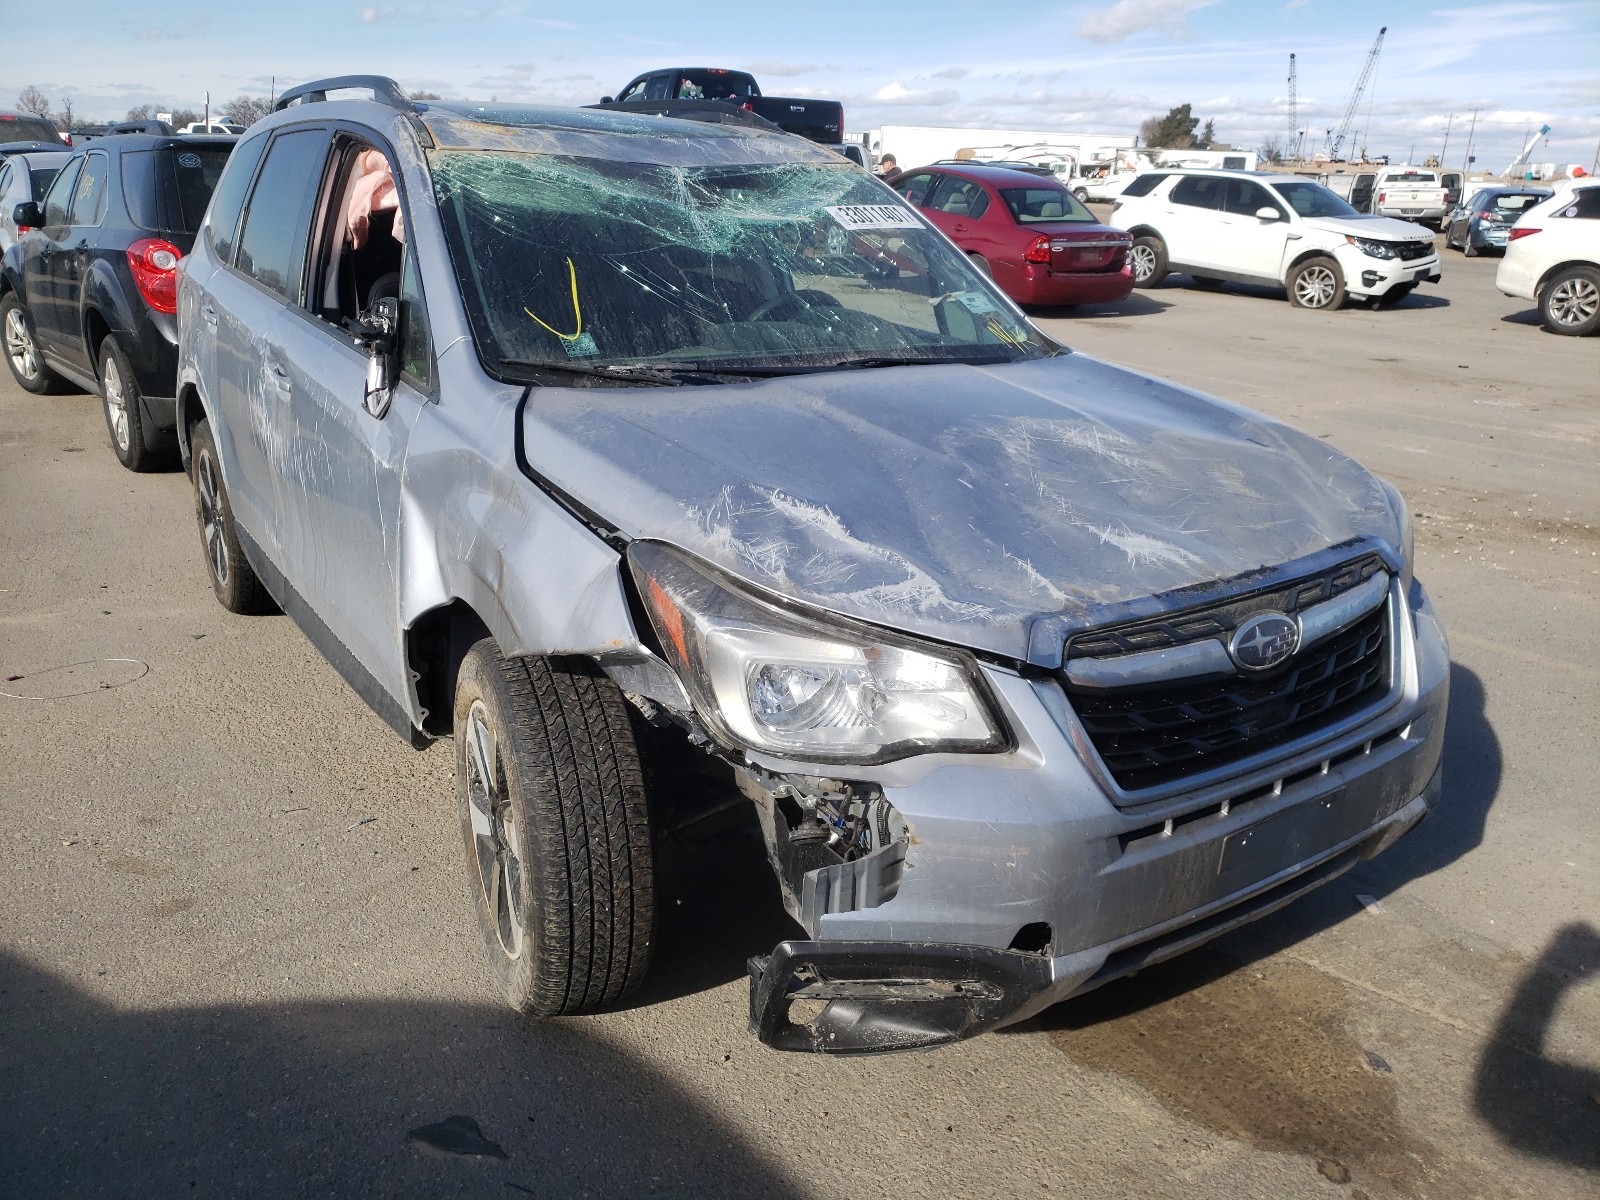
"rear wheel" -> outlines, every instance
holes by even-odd
[[[1072,190],[1073,194],[1080,202],[1087,203],[1089,199],[1089,194],[1086,188],[1080,186]]]
[[[1572,336],[1589,335],[1600,329],[1600,270],[1592,266],[1577,266],[1564,269],[1551,278],[1542,291],[1539,300],[1540,313],[1546,328],[1554,333]]]
[[[200,420],[191,433],[192,472],[196,499],[196,515],[214,593],[221,604],[230,612],[248,614],[270,611],[274,604],[241,550],[208,421]]]
[[[615,685],[588,659],[503,658],[493,639],[483,639],[468,652],[459,672],[454,705],[457,798],[468,866],[490,971],[513,1009],[539,1017],[584,1012],[614,1002],[641,983],[651,958],[654,918],[653,845],[639,751],[626,702]]]
[[[1309,309],[1336,309],[1342,305],[1345,298],[1345,286],[1341,271],[1336,261],[1326,256],[1317,256],[1300,263],[1291,271],[1287,281],[1287,289],[1290,302],[1296,306]]]
[[[1157,286],[1165,277],[1168,270],[1166,249],[1163,241],[1155,235],[1145,235],[1134,238],[1130,252],[1135,287],[1147,288]]]
[[[113,451],[123,466],[134,472],[149,472],[174,466],[175,454],[171,451],[151,450],[146,443],[141,394],[130,364],[113,335],[102,341],[99,358],[100,389],[104,413]]]
[[[39,351],[31,315],[13,292],[8,292],[0,301],[0,336],[8,366],[17,383],[28,392],[39,395],[57,393],[66,389],[66,382],[46,366]]]
[[[976,269],[986,277],[993,278],[992,270],[986,259],[982,255],[977,253],[969,252],[968,256],[969,260]]]
[[[1472,232],[1470,226],[1461,244],[1461,249],[1464,256],[1468,258],[1478,256],[1480,252],[1474,243],[1472,237]]]

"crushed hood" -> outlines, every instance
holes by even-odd
[[[1045,360],[997,367],[947,366],[852,370],[728,385],[630,389],[534,388],[522,412],[528,468],[627,535],[673,543],[767,589],[843,615],[1021,660],[1026,659],[1035,621],[1082,628],[1128,602],[1276,567],[1367,536],[1397,546],[1396,520],[1380,482],[1336,449],[1259,415],[1075,353]]]

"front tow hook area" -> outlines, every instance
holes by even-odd
[[[750,1029],[763,1044],[782,1050],[845,1054],[867,1054],[927,1048],[968,1038],[997,1026],[1051,982],[1051,961],[1042,955],[955,944],[785,941],[766,956],[750,958]]]

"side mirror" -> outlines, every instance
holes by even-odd
[[[1269,206],[1262,206],[1256,210],[1255,215],[1259,220],[1266,222],[1273,222],[1284,219],[1282,214],[1275,207]]]
[[[400,324],[399,301],[394,297],[384,297],[374,301],[350,326],[357,345],[364,349],[368,359],[363,404],[371,416],[382,419],[392,402],[396,374]]]
[[[31,228],[43,227],[44,221],[43,215],[37,203],[31,201],[17,204],[14,208],[12,216],[13,222],[20,229],[24,227]]]
[[[615,103],[614,97],[608,95],[602,97],[600,103],[605,104]]]

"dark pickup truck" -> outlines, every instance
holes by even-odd
[[[614,97],[604,97],[601,106],[628,106],[631,110],[660,111],[669,116],[672,103],[681,101],[718,102],[753,113],[789,132],[822,144],[837,145],[843,142],[843,108],[835,101],[764,96],[754,77],[746,72],[713,68],[664,68],[639,75]]]

